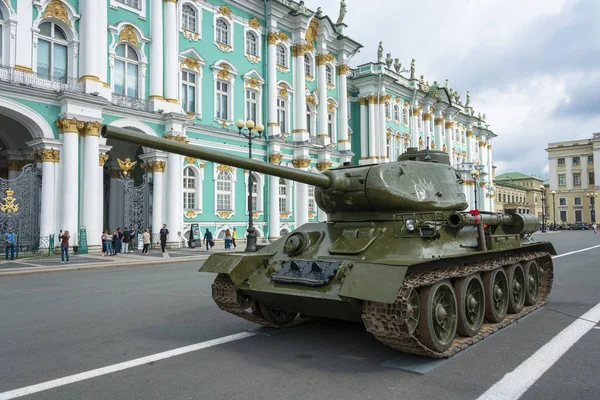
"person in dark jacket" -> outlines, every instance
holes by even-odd
[[[206,233],[205,231],[204,240],[206,245],[206,249],[208,252],[209,248],[209,244],[211,250],[214,245],[213,236],[211,232],[210,232],[208,228],[206,228]]]
[[[163,224],[163,228],[161,229],[159,233],[160,237],[161,247],[162,252],[164,253],[166,248],[166,243],[169,232],[166,224]]]
[[[123,246],[123,253],[128,253],[130,240],[130,233],[129,228],[126,227],[123,232],[122,240]]]

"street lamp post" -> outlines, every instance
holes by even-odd
[[[477,180],[479,177],[479,173],[477,170],[473,169],[470,171],[470,175],[472,176],[474,184],[474,209],[477,210]]]
[[[252,171],[249,171],[248,182],[248,196],[247,200],[248,204],[248,219],[247,238],[245,252],[257,252],[257,242],[256,231],[254,227],[253,220],[252,193]],[[244,122],[243,120],[237,120],[236,125],[240,135],[244,136],[248,141],[248,147],[249,159],[252,159],[252,139],[260,137],[264,130],[264,126],[260,123],[255,125],[254,121],[250,120]],[[244,127],[247,129],[247,133],[243,132]]]
[[[545,186],[542,185],[540,188],[541,189],[541,193],[542,211],[542,232],[545,232],[546,230],[546,226],[545,222],[546,218],[545,213]]]
[[[598,196],[598,194],[594,192],[592,193],[587,193],[586,196],[590,199],[589,202],[591,206],[591,221],[592,223],[596,222],[595,219],[595,201]]]
[[[557,225],[556,212],[556,208],[555,201],[556,191],[552,190],[551,192],[553,199],[553,214],[554,220],[553,224],[554,230],[557,230]]]

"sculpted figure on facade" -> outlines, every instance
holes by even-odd
[[[470,105],[470,95],[469,91],[467,91],[466,98],[466,100],[465,107],[469,107]]]
[[[317,8],[316,17],[321,18],[323,16],[323,12],[322,7],[319,7]]]
[[[399,58],[395,58],[394,63],[394,68],[396,72],[397,73],[399,74],[401,70],[402,66],[402,65],[399,60]]]
[[[393,61],[392,56],[391,58],[391,53],[387,53],[385,61],[386,65],[388,69],[391,68]]]
[[[346,5],[344,0],[341,0],[340,5],[340,11],[339,16],[337,20],[336,24],[340,24],[344,22],[343,21],[347,12]]]
[[[411,61],[410,72],[410,78],[411,80],[415,79],[415,61],[417,61],[413,58]]]
[[[379,43],[377,55],[377,61],[378,63],[382,62],[383,56],[383,48],[382,41],[379,42]]]

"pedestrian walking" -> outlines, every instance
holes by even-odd
[[[12,230],[12,228],[8,228],[7,232],[5,233],[6,249],[6,260],[8,260],[9,252],[11,253],[11,260],[14,260],[15,247],[16,239],[16,235]]]
[[[70,235],[68,230],[64,231],[64,235],[62,230],[60,230],[59,235],[59,239],[61,242],[61,263],[65,263],[65,257],[66,259],[66,263],[69,263],[69,253],[68,255],[69,243]]]
[[[592,224],[592,228],[595,234],[596,232],[597,234],[597,224],[595,222]]]
[[[130,232],[129,228],[125,227],[122,238],[123,248],[123,253],[128,253],[130,240]]]
[[[213,236],[211,232],[210,232],[208,228],[207,227],[205,232],[204,239],[204,240],[206,247],[207,252],[209,250],[209,246],[210,244],[210,249],[212,249],[214,245]]]
[[[233,229],[232,236],[232,243],[234,247],[235,250],[236,247],[236,242],[237,234],[235,226]]]
[[[122,252],[122,244],[123,234],[120,229],[120,227],[118,227],[116,233],[117,231],[117,238],[118,236],[117,245],[117,252],[120,253]]]
[[[148,228],[146,228],[142,236],[143,240],[143,249],[142,253],[144,254],[148,254],[149,249],[151,241],[151,237]]]
[[[163,228],[159,231],[161,245],[161,249],[163,253],[165,252],[167,239],[169,232],[166,224],[163,224]]]
[[[130,228],[130,238],[129,253],[133,253],[133,249],[135,248],[135,243],[137,234],[135,229],[132,225]]]
[[[231,231],[228,229],[226,229],[225,234],[225,249],[230,249],[231,245],[232,236],[231,235]]]

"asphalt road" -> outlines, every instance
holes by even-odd
[[[336,321],[319,320],[268,336],[261,334],[38,392],[22,398],[33,399],[397,399],[476,399],[600,301],[600,247],[555,259],[555,287],[545,307],[440,365],[426,375],[418,375],[379,365],[399,354],[379,343],[359,324]],[[198,273],[199,264],[179,264],[120,269],[82,271],[0,278],[0,400],[9,391],[246,331],[260,332],[255,325],[220,311],[210,299],[210,285],[215,275]],[[597,377],[600,354],[600,326],[590,330],[526,391],[521,399],[591,399],[600,397],[600,382]],[[546,233],[560,254],[600,244],[600,236],[588,231]]]

